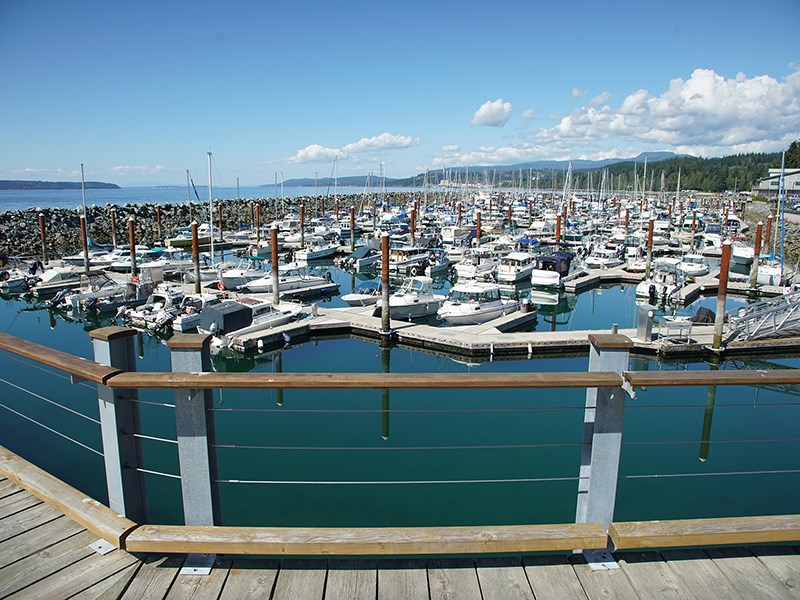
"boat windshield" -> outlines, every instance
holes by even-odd
[[[428,292],[428,284],[425,282],[418,279],[411,279],[404,282],[400,289],[400,293],[415,293],[419,294]]]

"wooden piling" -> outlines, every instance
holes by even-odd
[[[727,292],[728,276],[731,254],[731,244],[730,240],[724,240],[722,247],[722,253],[719,277],[719,283],[715,321],[714,334],[712,348],[715,350],[719,350],[721,346],[725,313],[725,308]]]
[[[46,226],[44,214],[40,212],[38,216],[39,225],[40,233],[41,249],[42,261],[43,265],[47,265],[46,239]]]
[[[757,227],[754,248],[754,255],[750,273],[750,289],[755,290],[757,286],[757,279],[759,263],[759,257],[762,235],[763,223],[759,220]]]
[[[128,237],[130,250],[131,264],[131,276],[135,278],[138,274],[138,268],[136,260],[136,249],[135,226],[134,216],[130,216],[128,220]]]
[[[352,204],[350,207],[350,249],[351,253],[355,251],[355,208]]]
[[[86,218],[84,214],[81,214],[79,218],[80,220],[81,240],[83,252],[84,260],[84,271],[88,273],[89,269],[88,242]]]
[[[198,229],[197,221],[192,221],[191,225],[192,253],[195,279],[194,286],[194,292],[199,294],[201,290],[201,278],[199,254]]]
[[[276,225],[273,225],[270,230],[270,244],[271,252],[272,274],[272,305],[278,305],[280,297],[279,290],[279,272],[278,249],[278,229]]]
[[[381,238],[381,250],[382,254],[381,263],[381,282],[382,300],[381,323],[381,335],[390,335],[390,317],[389,294],[389,233],[384,231]]]

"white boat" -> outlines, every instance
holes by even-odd
[[[234,338],[279,326],[288,323],[297,317],[302,311],[302,305],[294,303],[281,303],[275,306],[268,300],[252,296],[241,296],[241,297],[205,307],[201,314],[201,322],[198,328],[199,333],[213,334],[212,347],[216,349],[227,347]]]
[[[37,260],[26,268],[21,264],[15,267],[0,269],[0,291],[7,293],[19,293],[27,291],[40,281],[40,277],[36,274],[44,270],[42,263]]]
[[[325,277],[310,274],[307,265],[302,265],[295,262],[278,266],[278,289],[279,293],[311,288],[332,282],[329,272]],[[243,285],[241,289],[248,292],[261,293],[273,293],[273,281],[272,272],[262,273],[262,277],[252,280]]]
[[[391,294],[389,300],[390,314],[392,319],[409,319],[435,315],[445,300],[447,296],[433,293],[433,280],[427,276],[414,276],[405,279],[402,284],[395,293]]]
[[[191,226],[179,228],[176,235],[165,240],[165,246],[172,248],[191,248],[192,244],[192,239]],[[198,245],[206,245],[210,242],[212,233],[212,226],[208,223],[201,223],[197,229]]]
[[[80,272],[71,267],[52,267],[41,273],[38,277],[39,281],[33,286],[32,291],[35,298],[46,298],[52,296],[61,290],[79,285],[80,277]]]
[[[624,263],[617,250],[600,247],[593,250],[591,254],[585,258],[585,264],[587,268],[594,269],[609,269],[620,265]]]
[[[459,279],[489,279],[493,278],[500,260],[491,250],[476,247],[474,248],[469,248],[465,251],[461,260],[455,266],[456,271]]]
[[[658,266],[654,270],[650,278],[639,282],[636,287],[636,297],[640,299],[647,299],[650,304],[667,304],[673,301],[679,300],[679,292],[686,282],[686,276],[676,269],[663,266]]]
[[[706,258],[700,254],[685,254],[682,258],[676,265],[676,269],[688,277],[697,277],[708,274],[710,271],[710,266]]]
[[[207,306],[212,306],[223,301],[221,296],[216,294],[201,293],[199,294],[189,294],[183,297],[177,313],[172,322],[172,330],[176,332],[196,332],[197,328],[201,321],[201,314],[203,309]]]
[[[249,283],[264,277],[263,260],[252,256],[244,259],[235,267],[221,270],[219,274],[220,285],[220,289],[235,290],[241,289]]]
[[[465,325],[480,324],[518,310],[519,304],[517,300],[502,298],[498,284],[481,282],[458,283],[452,287],[449,295],[436,314],[450,325]]]
[[[500,259],[497,269],[496,277],[498,282],[507,283],[513,283],[519,281],[524,281],[530,278],[532,270],[537,266],[536,256],[530,253],[516,251],[508,254]]]
[[[743,266],[751,266],[755,256],[755,250],[754,246],[747,242],[747,238],[733,240],[731,250],[731,260],[732,264]]]
[[[80,310],[88,302],[92,302],[115,295],[126,289],[126,283],[115,280],[102,271],[91,271],[82,274],[78,283],[74,290],[69,288],[61,291],[51,300],[51,306],[58,306],[63,302],[67,308],[75,311]]]
[[[426,267],[428,262],[428,251],[424,248],[413,246],[397,246],[389,249],[389,269],[390,273],[403,276],[409,275],[413,276],[424,273]],[[377,263],[378,268],[382,268],[381,260],[379,259]]]
[[[134,327],[154,331],[158,331],[170,329],[171,323],[178,313],[184,294],[179,286],[162,282],[158,284],[143,305],[136,307],[125,307],[121,312],[121,316]]]
[[[354,288],[350,293],[342,295],[341,299],[349,305],[353,307],[375,305],[381,298],[381,286],[380,282],[370,281]]]
[[[159,258],[161,254],[161,250],[145,248],[139,249],[135,249],[135,256],[136,264],[140,266],[144,263],[154,261]],[[128,254],[109,264],[106,268],[111,271],[124,273],[132,271],[132,259],[129,252]]]
[[[353,253],[344,259],[343,264],[346,267],[356,268],[354,269],[359,272],[375,266],[381,258],[381,252],[370,246],[363,246],[359,248],[356,248]]]
[[[575,263],[575,253],[563,251],[559,251],[540,256],[538,260],[538,267],[531,271],[531,283],[534,287],[554,289],[558,289],[564,286],[565,281],[577,275],[580,270]]]
[[[305,241],[305,247],[295,251],[294,256],[297,261],[307,261],[323,260],[332,257],[339,250],[339,246],[338,242],[329,241],[321,237],[311,237]]]

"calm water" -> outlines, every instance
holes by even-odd
[[[204,185],[197,185],[197,197],[193,191],[187,196],[187,188],[179,186],[128,188],[104,190],[96,189],[85,190],[86,206],[112,204],[119,205],[152,203],[157,204],[180,203],[188,200],[204,202],[208,201],[208,188]],[[42,208],[63,208],[74,209],[82,204],[81,189],[73,190],[0,190],[0,212],[5,211],[21,210],[33,207]],[[283,188],[283,196],[292,198],[301,196],[324,195],[333,196],[334,189],[320,186],[316,189],[313,187]],[[239,187],[239,198],[275,198],[276,194],[274,186],[266,187]],[[214,186],[211,193],[215,199],[237,199],[237,187],[218,187]],[[337,187],[337,191],[339,195],[364,193],[364,188]],[[401,191],[413,191],[408,187]]]
[[[220,483],[224,523],[229,524],[296,525],[431,525],[569,522],[574,518],[585,390],[501,391],[467,390],[448,392],[415,390],[369,391],[304,390],[214,391],[220,480],[251,481],[247,484]],[[799,470],[800,444],[796,430],[800,409],[796,390],[741,387],[718,389],[712,398],[707,388],[647,389],[627,402],[616,519],[680,518],[796,512],[800,480],[798,473],[731,476],[725,472]],[[50,400],[97,419],[96,392],[89,383],[72,384],[63,375],[0,352],[0,443],[100,500],[105,500],[102,457],[12,412],[16,411],[98,451],[101,447],[98,425],[46,402]],[[475,372],[586,371],[586,357],[519,360],[470,365],[442,357],[398,348],[383,350],[374,344],[353,340],[333,340],[298,345],[276,353],[213,360],[218,371],[349,372]],[[93,350],[86,331],[99,323],[72,321],[17,300],[0,299],[0,331],[91,359]],[[559,300],[553,313],[557,328],[633,326],[636,312],[631,288],[613,287]],[[174,413],[169,392],[142,391],[139,398],[156,404],[141,404],[143,434],[175,440]],[[146,476],[153,521],[182,522],[178,481],[158,475]],[[136,339],[138,371],[169,371],[169,352],[161,340],[141,333]],[[144,467],[161,473],[177,474],[177,446],[143,439]],[[667,370],[709,369],[704,363],[687,364],[631,359],[631,369]],[[755,362],[725,362],[720,368],[799,368],[800,358]],[[353,280],[350,274],[332,271],[346,292]],[[450,482],[419,485],[378,483],[388,481]],[[708,443],[703,443],[704,424],[711,416]],[[545,314],[535,328],[551,329]],[[501,483],[479,483],[475,480],[507,480]],[[701,303],[714,309],[714,298]]]

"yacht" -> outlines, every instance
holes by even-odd
[[[447,296],[433,293],[433,280],[427,276],[414,276],[405,279],[396,292],[390,295],[389,304],[391,317],[395,319],[409,319],[435,315],[445,300]]]
[[[481,282],[469,282],[465,283],[459,283],[453,286],[447,299],[436,314],[450,325],[470,325],[483,323],[518,310],[519,305],[517,300],[502,298],[498,284]]]
[[[538,267],[531,271],[531,284],[536,287],[558,289],[564,286],[565,281],[575,277],[583,270],[577,266],[574,252],[558,251],[552,253],[540,256],[538,260]]]

